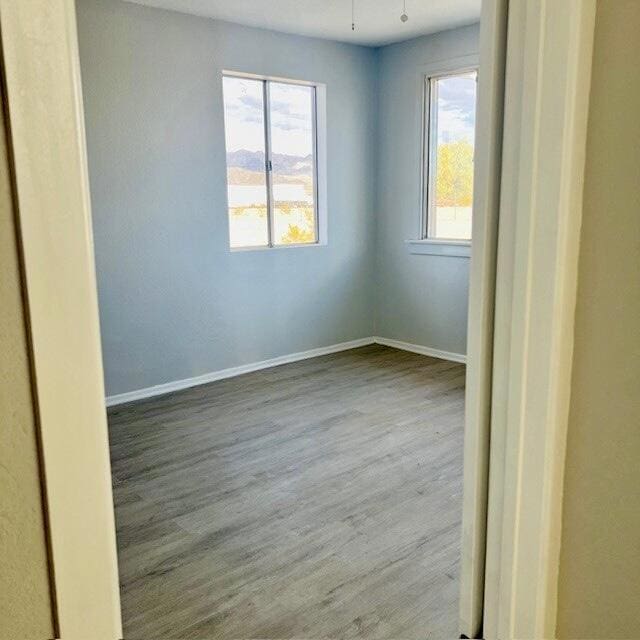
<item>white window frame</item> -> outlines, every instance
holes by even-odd
[[[417,110],[417,129],[420,133],[419,181],[420,189],[416,199],[416,207],[421,212],[416,217],[415,236],[405,241],[410,254],[425,255],[434,255],[453,258],[470,259],[472,240],[454,240],[433,238],[427,236],[428,214],[427,208],[428,200],[428,168],[426,160],[429,150],[429,119],[428,84],[429,78],[445,77],[472,71],[478,72],[479,64],[479,55],[475,53],[438,61],[430,64],[421,66],[417,69],[416,86],[416,104],[420,104],[421,108]],[[478,97],[476,96],[476,120]]]
[[[326,204],[326,86],[322,83],[241,72],[223,70],[222,77],[253,80],[261,82],[263,90],[263,111],[265,154],[265,171],[267,204],[267,223],[268,241],[267,245],[245,246],[232,246],[230,224],[228,231],[230,252],[262,250],[273,250],[322,246],[327,244]],[[304,86],[313,88],[312,113],[314,219],[315,233],[315,241],[307,243],[278,244],[274,243],[273,187],[269,98],[269,88],[272,83]],[[229,223],[228,181],[227,183],[227,225]]]
[[[455,238],[438,238],[434,236],[434,221],[436,178],[437,146],[432,142],[437,141],[437,93],[433,88],[436,82],[440,80],[470,73],[475,73],[477,82],[478,65],[473,65],[453,70],[449,70],[424,76],[423,99],[423,138],[422,167],[423,175],[422,186],[422,221],[421,236],[423,240],[454,244],[471,245],[471,239]]]

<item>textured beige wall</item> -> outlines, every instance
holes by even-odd
[[[640,638],[640,66],[640,0],[598,0],[587,150],[586,177],[576,316],[576,336],[567,453],[558,608],[558,636],[562,638]]]
[[[44,530],[37,448],[24,317],[15,230],[8,170],[4,121],[0,116],[0,492],[0,640],[24,638],[36,640],[53,637],[51,601]]]

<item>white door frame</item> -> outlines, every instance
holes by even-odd
[[[573,346],[573,338],[592,49],[595,20],[595,0],[509,0],[505,109],[495,313],[484,618],[483,638],[555,638],[556,612],[564,464]]]
[[[3,67],[9,120],[8,131],[22,251],[38,420],[40,432],[52,580],[54,616],[60,637],[76,639],[114,639],[122,636],[112,496],[89,195],[74,0],[0,0],[0,21]]]
[[[507,35],[507,0],[483,0],[480,31],[478,88],[474,172],[474,207],[470,272],[465,412],[463,503],[459,614],[461,634],[469,638],[481,637],[483,615],[491,403],[495,285],[501,174],[505,59]]]
[[[474,221],[469,333],[469,383],[465,448],[465,496],[461,614],[464,634],[478,635],[483,607],[485,638],[554,637],[561,494],[571,358],[588,95],[595,0],[484,0],[483,18],[498,28],[508,20],[502,171],[498,181],[499,101],[503,47],[486,25],[482,29],[480,59],[495,65],[479,92],[479,117],[488,127],[478,135],[476,202],[485,215]],[[43,456],[57,618],[62,638],[120,638],[121,629],[114,521],[104,395],[74,0],[0,0],[0,20],[14,175],[18,205]],[[492,275],[497,242],[497,270]]]

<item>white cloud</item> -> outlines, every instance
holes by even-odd
[[[311,101],[312,91],[310,87],[273,83],[270,86],[270,100],[271,140],[273,152],[297,156],[306,156],[312,153],[312,106]],[[263,90],[262,83],[256,80],[224,77],[225,125],[227,151],[243,149],[254,151],[264,151]]]

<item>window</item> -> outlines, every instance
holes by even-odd
[[[424,159],[424,215],[423,238],[438,240],[471,241],[473,182],[473,165],[476,101],[476,70],[426,78],[425,94]]]
[[[317,171],[317,99],[315,86],[247,77],[225,75],[223,79],[230,243],[231,248],[269,247],[313,244],[318,242]]]

